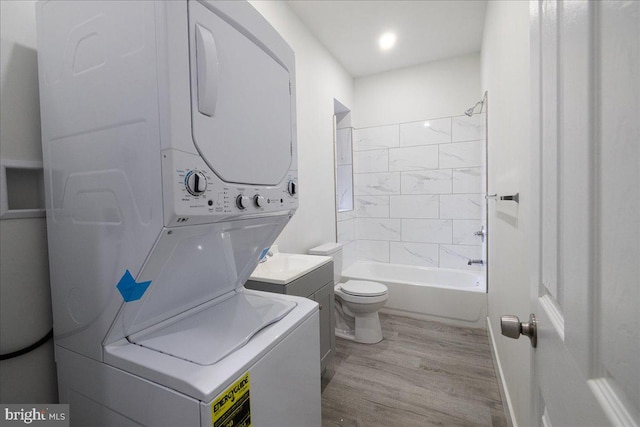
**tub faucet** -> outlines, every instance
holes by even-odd
[[[484,265],[484,261],[481,259],[474,259],[476,260],[469,259],[467,264],[470,265],[475,264]]]

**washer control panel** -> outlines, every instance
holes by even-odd
[[[165,200],[165,226],[197,224],[225,220],[235,216],[256,215],[273,212],[296,210],[298,203],[297,174],[292,170],[277,186],[264,186],[228,183],[221,180],[214,172],[209,169],[199,156],[174,150],[166,150],[162,152],[163,160],[163,185],[167,190],[166,194],[172,194],[172,204]]]

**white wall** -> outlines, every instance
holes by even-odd
[[[0,220],[0,352],[4,354],[21,349],[39,340],[49,331],[52,325],[49,285],[45,218]],[[35,1],[0,1],[0,110],[0,158],[12,160],[42,161],[35,30]],[[29,354],[0,362],[0,403],[49,403],[57,401],[57,395],[52,340]]]
[[[529,420],[531,377],[530,369],[531,349],[528,339],[513,340],[503,337],[500,333],[499,319],[502,314],[514,314],[525,320],[530,313],[529,266],[526,254],[527,240],[527,228],[531,222],[530,187],[530,88],[529,7],[528,2],[488,2],[481,56],[482,78],[482,89],[488,91],[488,159],[489,193],[508,194],[520,193],[520,203],[493,201],[489,203],[489,228],[488,232],[489,252],[488,264],[489,280],[489,320],[514,420],[517,425],[527,425]]]
[[[480,99],[480,54],[475,53],[360,78],[355,79],[355,104],[353,109],[353,125],[357,128],[422,120],[425,119],[460,115]]]
[[[284,1],[252,1],[251,3],[278,31],[295,51],[296,59],[299,185],[300,190],[299,209],[276,242],[282,252],[306,253],[308,249],[325,242],[334,242],[336,238],[335,223],[335,194],[333,130],[334,98],[347,107],[353,107],[353,79],[311,34]]]

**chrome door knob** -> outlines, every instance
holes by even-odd
[[[536,349],[537,343],[537,322],[534,314],[530,314],[529,318],[529,322],[521,322],[517,316],[511,315],[505,315],[501,316],[501,334],[509,338],[518,339],[522,335],[529,337],[532,347]]]

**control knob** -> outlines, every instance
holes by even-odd
[[[242,210],[246,209],[249,205],[250,201],[249,197],[246,196],[242,194],[241,194],[237,196],[236,200],[236,204],[238,208]]]
[[[297,184],[292,180],[290,181],[289,182],[287,188],[288,193],[293,196],[294,195],[297,193]]]
[[[185,180],[186,190],[191,194],[195,196],[201,195],[205,192],[207,185],[206,177],[202,172],[193,170],[187,173]]]
[[[257,193],[254,197],[254,202],[257,207],[264,207],[266,203],[266,198],[258,194]]]

